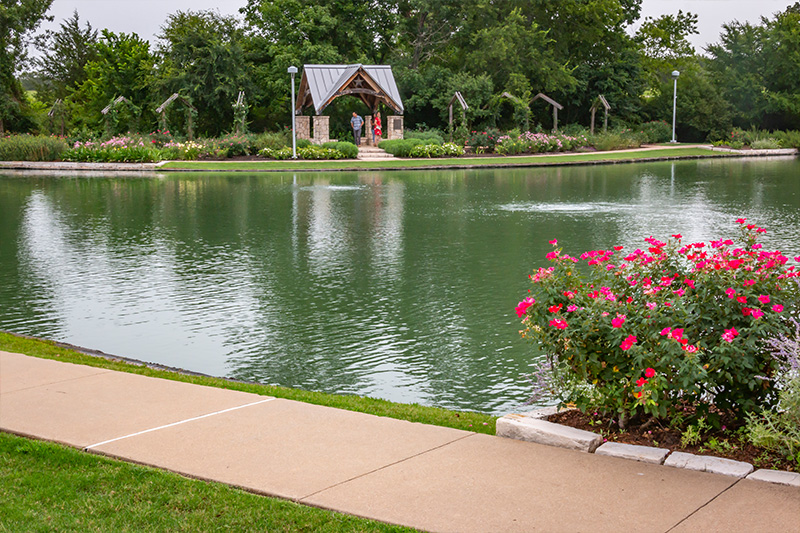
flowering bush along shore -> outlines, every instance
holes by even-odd
[[[538,344],[546,353],[545,361],[534,377],[538,391],[554,395],[564,403],[573,403],[584,412],[594,410],[617,416],[622,429],[633,419],[678,419],[687,405],[713,421],[716,409],[732,413],[740,417],[776,405],[780,390],[776,385],[783,362],[774,356],[765,340],[793,331],[790,314],[797,309],[799,272],[780,251],[766,251],[757,238],[767,231],[741,219],[738,245],[729,239],[685,244],[681,235],[674,235],[665,243],[650,236],[646,248],[627,252],[621,247],[586,252],[577,259],[565,254],[554,239],[554,250],[546,256],[553,266],[538,269],[530,277],[534,286],[515,309],[522,322],[521,336]]]

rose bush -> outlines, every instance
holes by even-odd
[[[761,340],[788,332],[788,318],[798,302],[797,270],[780,251],[766,251],[757,240],[766,231],[740,218],[740,245],[730,240],[683,244],[681,235],[674,235],[665,243],[650,236],[647,247],[625,254],[622,247],[586,252],[578,259],[565,254],[553,240],[554,251],[546,255],[553,266],[536,270],[530,277],[533,284],[531,295],[518,304],[516,311],[522,320],[521,336],[538,344],[546,353],[546,365],[550,370],[551,391],[564,403],[575,403],[582,411],[597,410],[617,414],[623,428],[630,418],[648,415],[658,418],[673,418],[687,404],[695,406],[699,415],[709,416],[711,406],[742,416],[775,402],[778,394],[770,379],[778,365]]]

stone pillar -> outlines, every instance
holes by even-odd
[[[330,128],[329,130],[330,116],[317,115],[313,117],[313,143],[319,145],[330,141]]]
[[[311,139],[310,130],[310,118],[312,117],[300,115],[295,117],[296,138],[301,139]]]
[[[403,139],[403,116],[390,115],[386,117],[386,124],[384,132],[384,138],[388,140],[399,139]]]
[[[362,128],[362,144],[372,145],[372,115],[364,115],[364,124]]]

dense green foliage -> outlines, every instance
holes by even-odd
[[[349,142],[343,141],[335,141],[331,142],[325,143],[321,147],[336,150],[344,155],[345,158],[352,159],[356,159],[358,155],[358,147],[354,144]]]
[[[391,64],[405,105],[406,126],[414,128],[438,128],[443,141],[449,138],[448,105],[455,91],[463,93],[470,109],[454,113],[456,134],[490,129],[549,130],[552,125],[551,107],[533,97],[542,91],[562,104],[560,125],[589,124],[589,109],[601,93],[610,103],[612,128],[632,127],[651,121],[671,122],[673,83],[669,73],[678,69],[678,138],[684,141],[723,140],[733,127],[800,130],[800,2],[756,23],[726,23],[718,41],[699,55],[687,38],[697,32],[697,15],[680,11],[639,21],[641,0],[597,0],[465,2],[438,0],[341,1],[334,4],[313,0],[247,0],[238,19],[210,11],[179,11],[168,16],[154,51],[138,35],[93,30],[90,24],[81,25],[77,12],[59,27],[36,40],[42,56],[27,75],[38,91],[25,97],[18,84],[24,37],[37,27],[51,1],[39,0],[10,8],[15,18],[0,38],[4,43],[0,115],[14,131],[55,132],[61,122],[44,118],[56,98],[64,98],[63,112],[67,133],[82,137],[154,131],[160,119],[153,110],[175,91],[197,108],[194,127],[198,136],[215,136],[244,127],[234,125],[234,105],[240,90],[245,92],[247,105],[239,111],[250,131],[280,130],[286,126],[290,101],[287,66],[320,63]],[[357,98],[337,98],[329,108],[332,138],[347,138],[349,115],[371,113]],[[167,111],[167,121],[185,136],[189,114],[176,102]],[[103,118],[99,111],[120,95],[132,104],[113,111],[115,116]]]
[[[0,0],[0,135],[7,128],[13,131],[27,131],[32,125],[27,108],[27,103],[17,74],[26,58],[26,37],[39,26],[42,21],[46,18],[45,14],[54,0]]]

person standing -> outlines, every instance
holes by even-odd
[[[355,112],[353,112],[353,115],[350,121],[353,130],[355,143],[358,147],[360,145],[361,131],[364,122],[362,118]]]
[[[380,113],[376,113],[373,122],[373,145],[376,145],[376,138],[381,139],[382,134]]]

